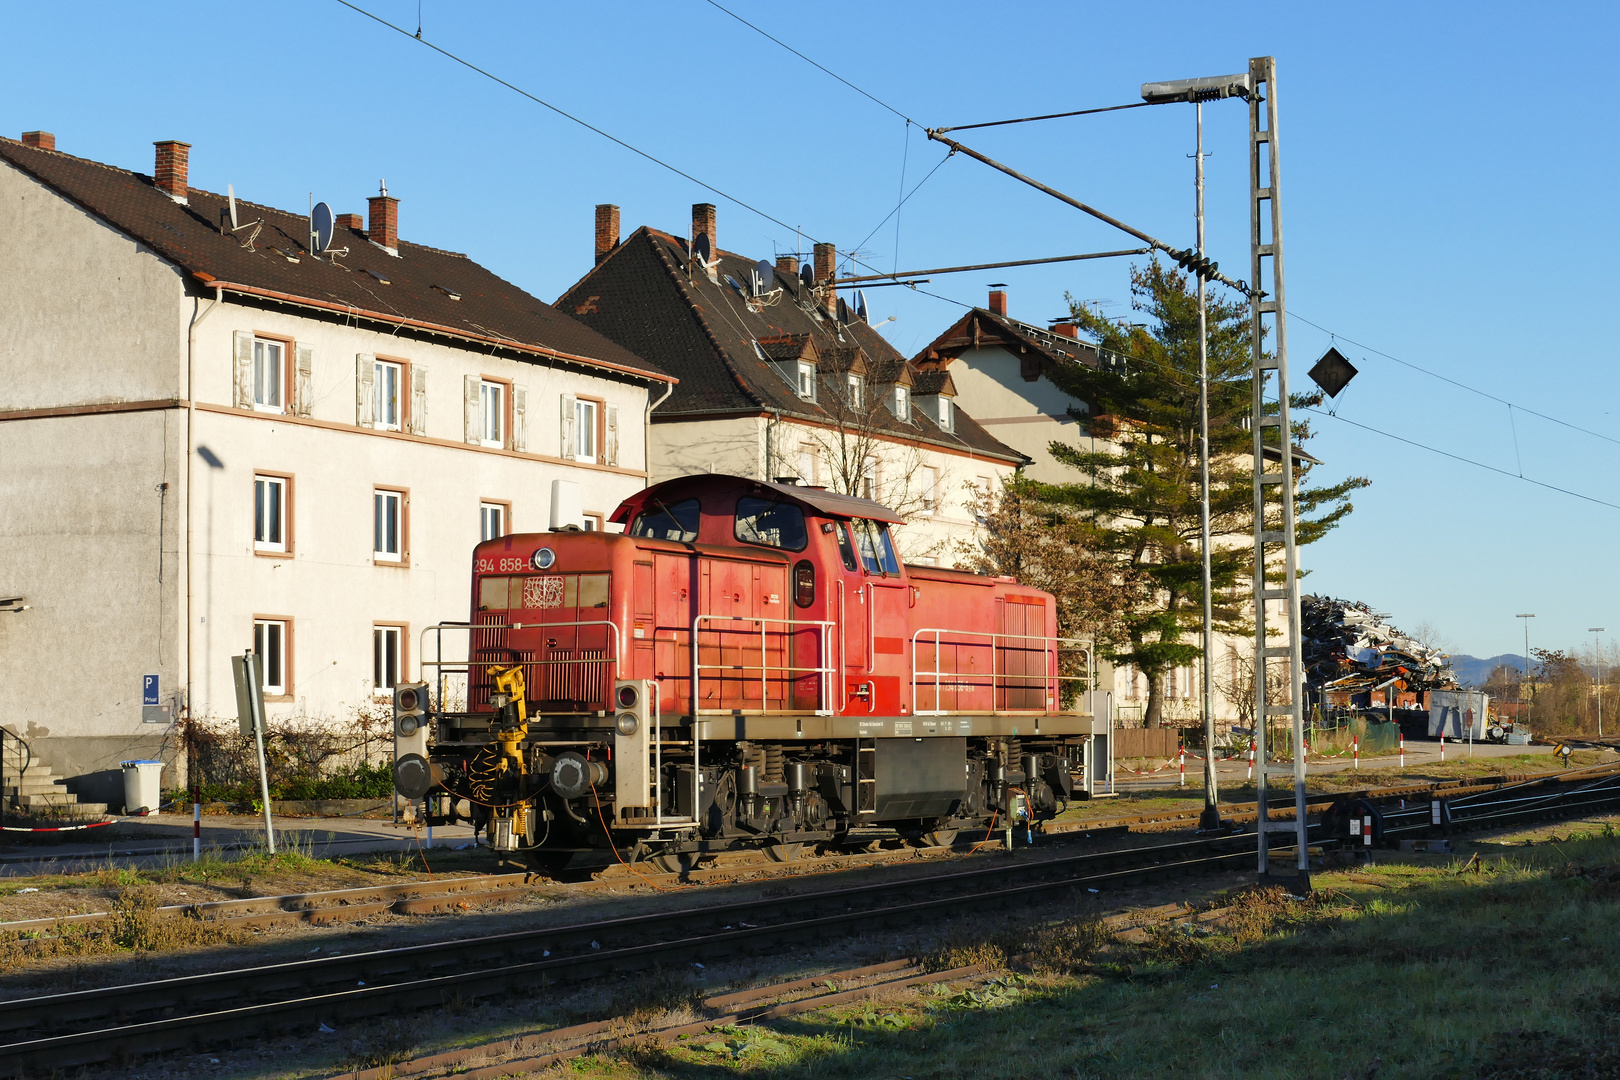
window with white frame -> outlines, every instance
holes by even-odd
[[[401,397],[404,369],[401,363],[382,360],[376,360],[374,366],[373,391],[373,415],[375,428],[390,430],[402,430],[403,410]]]
[[[574,409],[574,457],[576,461],[596,463],[598,450],[598,421],[600,414],[600,403],[586,398],[576,398]]]
[[[977,476],[974,484],[976,509],[975,516],[978,523],[983,524],[987,522],[989,513],[992,508],[994,487],[990,476]]]
[[[922,513],[933,515],[938,509],[939,470],[931,466],[922,466],[918,472],[919,493],[921,502]]]
[[[863,406],[864,392],[864,379],[859,375],[849,372],[846,376],[846,403],[853,408],[859,408]]]
[[[479,437],[481,445],[498,448],[504,446],[505,428],[506,384],[486,380],[480,384],[480,417]]]
[[[379,692],[391,692],[400,680],[402,664],[402,650],[403,628],[396,625],[375,625],[373,631],[373,688]]]
[[[816,368],[811,362],[800,361],[797,366],[797,393],[801,399],[813,402],[817,400]]]
[[[290,636],[290,625],[287,620],[273,619],[254,619],[254,652],[258,659],[261,688],[266,696],[288,695],[290,685],[288,657],[288,648]]]
[[[586,512],[582,518],[582,527],[583,531],[600,532],[604,530],[604,515],[597,513]]]
[[[285,342],[256,338],[253,343],[253,394],[254,408],[260,411],[283,412],[285,407],[286,368],[285,363]]]
[[[944,431],[954,431],[954,406],[953,399],[940,394],[937,398],[938,404],[938,426]]]
[[[874,462],[868,462],[863,469],[860,481],[860,496],[878,502],[881,486],[881,480],[878,463]]]
[[[507,535],[507,507],[503,503],[480,503],[480,535],[483,542]]]
[[[284,476],[256,475],[254,481],[255,508],[254,549],[261,552],[283,553],[289,550],[289,481]]]
[[[904,423],[910,423],[910,407],[909,388],[902,385],[895,385],[891,399],[891,408],[895,416]]]
[[[404,526],[404,492],[387,489],[374,489],[374,558],[379,561],[399,562],[403,560]]]
[[[814,446],[806,445],[801,445],[797,455],[797,463],[798,475],[800,482],[806,485],[814,485],[819,483],[819,456]]]

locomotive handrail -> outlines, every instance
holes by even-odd
[[[596,626],[607,626],[612,632],[612,651],[611,658],[613,679],[617,681],[621,675],[622,632],[613,620],[577,620],[566,622],[544,622],[478,623],[451,621],[436,623],[423,628],[421,633],[418,665],[420,681],[426,682],[426,668],[435,668],[439,681],[439,693],[436,698],[442,705],[443,677],[448,672],[460,671],[469,675],[473,674],[472,645],[469,637],[467,659],[463,661],[446,661],[442,659],[442,632],[446,629],[471,632],[481,630],[505,630],[533,628],[554,628]],[[601,663],[599,659],[552,660],[519,661],[536,666]],[[429,632],[436,633],[434,660],[426,660],[426,639]]]
[[[1063,681],[1083,681],[1094,686],[1090,671],[1093,644],[1085,639],[1051,637],[1035,634],[1009,634],[945,628],[919,628],[912,633],[911,667],[912,711],[914,715],[952,715],[959,712],[982,712],[982,710],[947,710],[939,707],[942,703],[942,676],[951,676],[953,685],[979,686],[977,672],[946,672],[941,669],[941,635],[955,635],[989,640],[977,647],[989,647],[992,652],[988,686],[991,691],[991,714],[1040,713],[1045,709],[1001,709],[996,707],[997,678],[1001,673],[996,670],[996,656],[1002,639],[1024,642],[1040,642],[1043,657],[1052,657],[1054,662],[1046,673],[1039,676],[1007,674],[1008,679],[1041,679],[1043,688],[1054,701]],[[1086,655],[1086,674],[1065,676],[1057,670],[1056,657],[1061,651],[1080,651]],[[927,711],[917,707],[916,696],[920,676],[926,677],[932,675],[933,679],[935,708]],[[917,648],[923,635],[932,635],[934,667],[932,671],[918,671]],[[1034,651],[1026,645],[1019,647]]]
[[[701,669],[708,668],[737,671],[761,671],[761,713],[773,712],[766,707],[769,699],[769,678],[772,671],[787,673],[818,674],[820,683],[816,715],[834,715],[831,707],[833,678],[836,669],[830,663],[829,632],[837,623],[824,620],[805,620],[706,613],[694,616],[692,626],[692,711],[694,718],[701,714],[723,714],[733,711],[728,709],[701,709]],[[701,663],[698,638],[701,623],[706,621],[760,623],[761,666]],[[819,629],[822,666],[803,668],[786,663],[778,667],[768,664],[767,623],[784,624],[797,630]]]

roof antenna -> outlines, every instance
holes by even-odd
[[[241,243],[246,250],[254,250],[254,243],[263,225],[263,218],[244,225],[238,223],[238,215],[233,185],[228,183],[228,208],[220,208],[220,227],[222,234],[234,235],[242,231],[251,229],[250,233]],[[229,225],[225,225],[228,219]]]

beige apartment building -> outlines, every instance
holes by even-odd
[[[648,408],[675,383],[664,371],[462,256],[400,239],[398,198],[384,191],[370,198],[368,220],[340,214],[330,251],[313,253],[307,217],[252,203],[231,200],[187,185],[189,146],[159,142],[152,176],[60,153],[46,132],[0,140],[0,339],[0,672],[4,672],[4,725],[83,797],[121,804],[120,760],[173,754],[178,718],[235,716],[231,656],[257,651],[273,715],[339,721],[417,671],[423,628],[468,617],[471,548],[485,536],[564,527],[599,528],[620,500],[646,485]]]

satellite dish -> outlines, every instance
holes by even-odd
[[[228,183],[228,196],[229,216],[233,232],[239,228],[237,209],[234,194],[234,186]]]
[[[868,321],[868,309],[864,290],[857,290],[855,294],[856,300],[856,315],[863,321]]]
[[[801,267],[800,278],[803,285],[807,288],[813,288],[815,283],[813,267],[808,262]]]
[[[707,234],[700,233],[692,239],[692,252],[694,259],[705,266],[709,263],[711,251],[710,244]]]
[[[748,294],[737,280],[730,275],[724,275],[724,283],[739,293],[739,295],[746,297]]]
[[[330,206],[323,201],[313,206],[310,216],[310,248],[313,254],[322,254],[330,247],[334,234],[335,218]]]
[[[773,265],[765,260],[760,260],[754,268],[757,279],[756,295],[760,295],[774,285],[774,279],[775,270]]]
[[[844,298],[840,297],[837,302],[837,317],[839,322],[848,325],[850,321],[850,313],[849,308]]]

